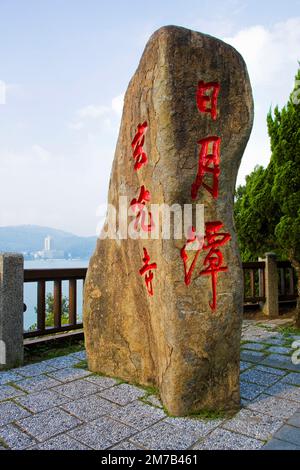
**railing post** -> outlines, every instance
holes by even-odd
[[[23,364],[23,283],[24,281],[23,256],[19,254],[9,253],[0,253],[0,369],[11,368]]]
[[[276,254],[271,252],[265,254],[265,294],[266,300],[263,309],[263,313],[267,316],[271,318],[278,317],[279,313],[279,307],[278,294],[279,296],[278,287],[278,278],[277,263]]]

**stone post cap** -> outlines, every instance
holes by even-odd
[[[1,252],[0,250],[0,257],[7,258],[16,258],[14,259],[22,258],[23,260],[23,254],[19,253],[9,252]]]
[[[277,257],[276,253],[272,252],[267,252],[266,254],[265,252],[265,257],[273,258],[277,258]]]

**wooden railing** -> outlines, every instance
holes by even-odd
[[[262,262],[247,262],[243,263],[244,285],[244,304],[251,304],[265,301],[265,264],[262,260]]]
[[[77,307],[77,280],[85,280],[87,268],[78,268],[74,269],[24,269],[24,283],[37,283],[37,326],[34,330],[24,332],[24,338],[28,338],[33,337],[79,329],[83,327],[82,322],[78,322]],[[50,281],[54,282],[53,295],[53,326],[46,327],[46,282]],[[67,280],[69,284],[68,307],[68,323],[61,325],[62,313],[62,282]]]
[[[289,261],[278,261],[277,263],[279,284],[278,288],[279,292],[279,301],[286,301],[295,300],[297,297],[297,293],[295,289],[296,285],[295,273]]]
[[[37,318],[36,329],[24,332],[24,338],[31,338],[56,333],[67,332],[84,328],[83,327],[82,321],[78,321],[77,295],[78,283],[79,279],[84,282],[87,272],[86,268],[70,269],[24,269],[24,283],[37,283]],[[266,300],[265,289],[265,261],[249,262],[243,263],[244,283],[244,309],[257,306]],[[297,295],[295,288],[295,274],[290,262],[282,261],[278,261],[279,297],[279,302],[296,301]],[[53,325],[46,326],[46,282],[53,282]],[[68,324],[62,324],[62,281],[68,281]]]

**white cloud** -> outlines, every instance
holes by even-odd
[[[43,147],[37,144],[34,144],[32,147],[33,153],[41,160],[45,162],[49,161],[51,157],[51,153]]]
[[[124,93],[117,96],[112,99],[111,107],[114,112],[119,116],[123,115],[122,114],[124,102],[124,98],[125,94]]]
[[[121,116],[123,107],[124,98],[124,94],[121,94],[114,97],[111,101],[110,106],[90,104],[81,108],[76,112],[75,117],[68,125],[69,128],[75,130],[80,130],[87,127],[91,126],[92,121],[96,121],[99,125],[107,129],[117,128],[119,124],[119,120]]]
[[[284,80],[292,64],[295,70],[300,54],[299,46],[300,42],[300,17],[290,19],[285,22],[277,23],[270,30],[260,25],[255,26],[239,31],[235,36],[224,38],[224,40],[232,45],[240,51],[247,63],[250,75],[252,79],[253,85],[267,84],[272,87],[279,83],[282,85],[282,80]]]
[[[103,116],[110,112],[110,108],[106,106],[89,105],[84,107],[77,111],[77,115],[81,118],[85,119],[86,118],[96,119]]]
[[[249,174],[256,164],[268,165],[270,155],[270,147],[266,123],[266,117],[269,109],[277,104],[281,107],[285,104],[293,87],[295,75],[300,57],[300,16],[275,24],[270,29],[259,24],[239,31],[233,36],[224,38],[224,41],[230,44],[238,50],[246,61],[253,89],[255,108],[255,119],[252,134],[243,159],[238,179],[239,183],[243,183],[245,175]]]

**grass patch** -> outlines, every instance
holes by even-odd
[[[29,392],[27,392],[22,389],[14,382],[7,382],[6,385],[8,385],[17,390],[18,391],[20,391],[26,394]],[[22,378],[25,379],[26,377]],[[30,378],[32,377],[27,377],[29,378]]]
[[[207,421],[212,420],[224,419],[230,417],[231,417],[237,412],[231,412],[222,410],[218,410],[212,411],[214,410],[203,410],[203,411],[191,414],[187,417],[194,419],[198,419]]]
[[[5,449],[9,449],[9,447],[5,440],[0,437],[0,446],[4,447]]]
[[[83,360],[73,365],[73,368],[88,370],[88,364],[86,360]]]
[[[66,355],[84,350],[84,340],[79,340],[75,341],[67,338],[64,342],[62,342],[56,346],[52,344],[43,343],[37,345],[25,346],[24,351],[24,365],[26,365]]]
[[[277,329],[277,331],[283,335],[284,337],[288,338],[291,336],[300,336],[300,329],[296,327],[292,326],[282,326]]]
[[[255,325],[259,328],[264,329],[264,330],[273,332],[277,330],[274,329],[274,326],[270,326],[265,324],[266,323],[258,323]]]

